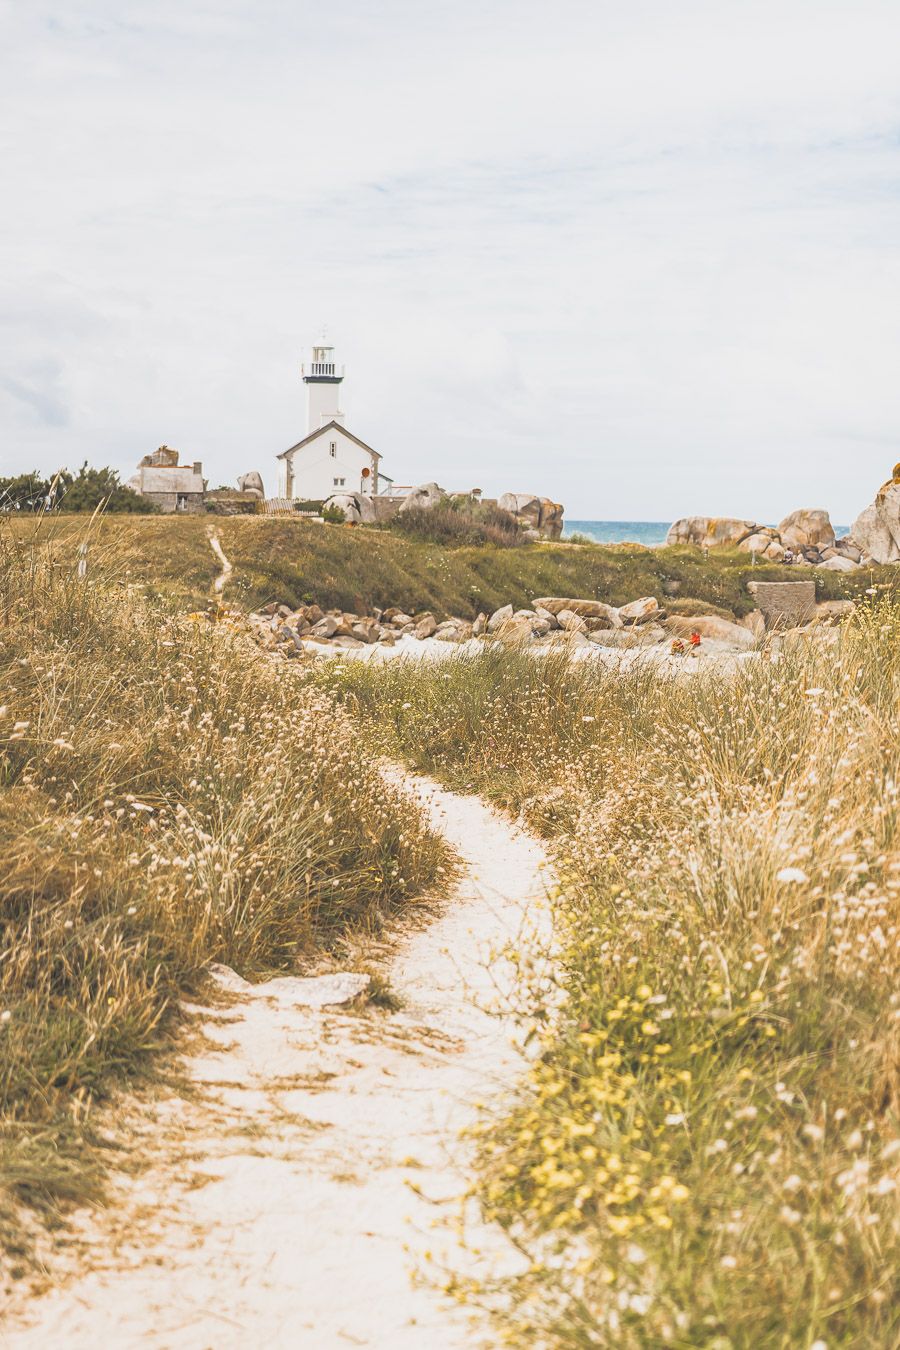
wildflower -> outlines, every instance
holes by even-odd
[[[781,1219],[787,1224],[793,1226],[800,1222],[802,1216],[800,1212],[786,1205],[784,1205],[779,1212]]]
[[[726,1255],[721,1258],[720,1265],[726,1269],[734,1269],[737,1265],[737,1261],[735,1257],[731,1255]]]
[[[780,870],[776,875],[776,880],[783,883],[795,883],[799,884],[806,883],[809,879],[808,875],[800,868],[792,867],[787,867]]]
[[[11,1010],[7,1009],[0,1013],[0,1023],[7,1023],[11,1020],[12,1016]]]

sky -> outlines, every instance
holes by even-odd
[[[563,502],[570,518],[669,520],[687,514],[730,514],[774,522],[796,507],[824,507],[847,524],[900,461],[900,2],[888,0],[378,0],[0,0],[0,473],[108,462],[128,477],[141,456],[164,442],[201,461],[212,487],[259,468],[269,494],[277,490],[275,455],[307,432],[299,365],[325,325],[346,370],[347,427],[383,454],[382,469],[403,484],[435,479],[450,490],[537,492]]]

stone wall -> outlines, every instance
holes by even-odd
[[[203,494],[187,494],[186,505],[179,509],[177,500],[180,494],[172,492],[145,492],[140,494],[154,504],[164,513],[193,514],[203,514],[205,509]]]
[[[748,582],[748,589],[755,597],[758,609],[762,612],[767,629],[792,628],[808,622],[815,615],[816,599],[816,586],[814,580],[784,582],[754,581]]]

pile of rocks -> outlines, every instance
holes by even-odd
[[[574,648],[591,646],[629,648],[671,644],[674,638],[688,639],[692,633],[737,650],[753,646],[766,632],[767,621],[761,608],[737,622],[715,614],[668,615],[654,596],[645,596],[617,608],[599,600],[571,597],[540,597],[531,608],[514,609],[510,603],[489,614],[481,612],[474,622],[459,617],[439,621],[429,610],[410,614],[396,607],[360,614],[335,609],[324,611],[316,604],[292,607],[272,604],[248,618],[255,636],[262,646],[291,658],[319,646],[329,649],[361,649],[377,645],[390,647],[429,640],[460,644],[477,638],[519,645],[558,643]],[[848,600],[815,605],[813,596],[798,623],[837,621],[854,608]]]
[[[737,518],[689,517],[676,521],[668,531],[667,544],[691,544],[706,549],[717,547],[734,547],[772,562],[783,562],[790,551],[794,564],[816,566],[835,571],[853,571],[870,559],[853,535],[837,539],[827,511],[816,509],[792,511],[776,528]]]
[[[261,645],[270,650],[282,648],[288,657],[306,650],[304,643],[321,644],[336,648],[357,649],[376,644],[394,646],[400,638],[426,639],[433,638],[441,641],[462,642],[473,636],[475,624],[462,619],[451,619],[440,622],[428,611],[410,615],[395,607],[384,610],[376,609],[368,616],[335,609],[324,611],[316,604],[302,605],[294,609],[286,605],[271,604],[249,616],[250,625]]]
[[[676,638],[687,639],[693,634],[732,649],[751,648],[772,624],[765,618],[766,605],[736,622],[715,614],[668,615],[654,596],[646,596],[617,608],[598,600],[568,597],[542,597],[535,600],[532,608],[514,609],[511,603],[473,621],[454,617],[440,622],[429,610],[410,614],[396,607],[360,614],[334,609],[324,611],[314,603],[293,608],[272,603],[248,619],[259,645],[290,658],[320,646],[326,649],[361,649],[376,645],[391,647],[429,640],[457,644],[479,639],[522,645],[564,642],[570,648],[595,646],[623,648],[667,646]],[[813,595],[792,621],[799,627],[811,624],[840,622],[854,607],[851,601],[831,601],[815,604]],[[779,611],[773,626],[780,629],[786,626]]]

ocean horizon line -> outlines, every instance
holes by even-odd
[[[565,521],[562,535],[563,541],[575,534],[585,535],[596,543],[636,543],[650,547],[664,544],[672,521],[571,519]],[[839,537],[849,532],[849,525],[834,524],[835,534]]]

